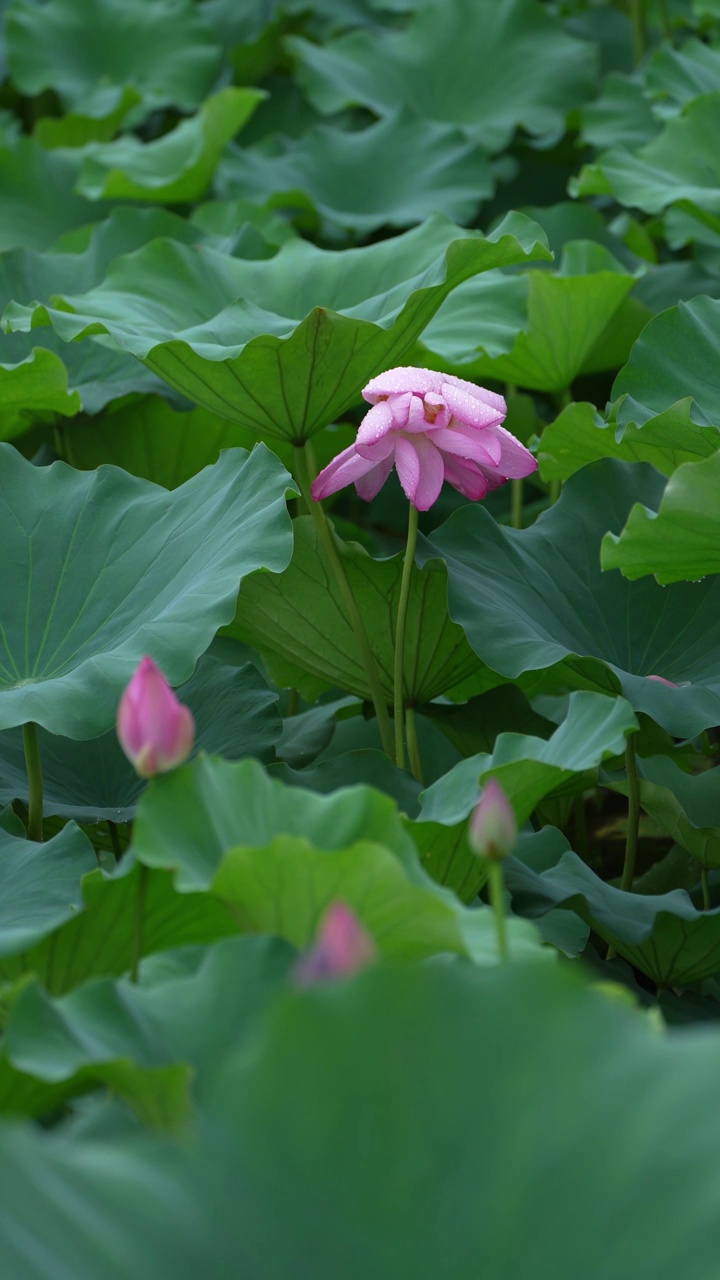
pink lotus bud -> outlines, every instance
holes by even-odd
[[[140,777],[149,778],[177,767],[188,757],[194,743],[195,725],[191,711],[180,703],[162,673],[150,657],[145,656],[142,660],[123,694],[118,708],[116,727],[120,745]]]
[[[503,859],[512,851],[517,839],[517,824],[514,812],[505,792],[496,779],[491,778],[484,787],[481,797],[471,818],[468,833],[468,841],[471,849],[477,856],[495,860]]]
[[[337,901],[330,905],[322,918],[313,947],[297,964],[294,971],[295,981],[302,986],[348,977],[370,965],[376,958],[376,948],[373,940],[353,911],[344,903]]]
[[[647,676],[648,679],[658,682],[670,687],[679,687],[678,685],[671,681],[661,676],[654,674]]]

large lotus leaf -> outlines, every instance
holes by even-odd
[[[91,144],[85,149],[76,189],[91,201],[111,198],[144,200],[177,204],[199,200],[208,189],[220,157],[227,144],[243,126],[265,95],[263,90],[228,87],[207,99],[196,115],[179,123],[173,131],[146,144],[133,135],[126,135],[108,143]]]
[[[494,183],[485,151],[459,129],[418,118],[406,112],[381,119],[361,132],[319,125],[277,154],[268,153],[266,148],[230,150],[221,164],[216,179],[216,189],[222,197],[242,196],[270,203],[272,207],[291,208],[301,194],[328,224],[365,236],[383,226],[405,227],[420,223],[441,207],[446,215],[461,224],[471,221],[481,201],[493,195]]]
[[[6,444],[0,448],[0,485],[3,496],[0,530],[4,550],[2,603],[0,607],[0,727],[9,728],[31,720],[64,737],[88,738],[105,731],[112,721],[120,694],[142,656],[149,651],[174,685],[184,682],[220,626],[231,619],[242,576],[260,567],[279,571],[287,564],[292,536],[284,498],[290,477],[276,458],[261,445],[249,456],[242,450],[226,451],[218,462],[172,493],[109,467],[80,473],[59,462],[44,468],[33,466]]]
[[[76,390],[69,392],[67,371],[60,357],[53,352],[36,347],[26,359],[15,365],[0,364],[0,436],[6,440],[14,437],[30,426],[37,416],[49,413],[57,413],[64,417],[71,417],[81,410],[81,398]]]
[[[0,1056],[0,1112],[9,1117],[53,1117],[71,1104],[75,1098],[102,1085],[107,1087],[109,1097],[123,1099],[137,1118],[149,1127],[164,1130],[179,1129],[191,1113],[190,1095],[191,1067],[181,1063],[164,1066],[139,1066],[128,1059],[83,1065],[66,1081],[49,1082],[17,1069],[4,1056]],[[36,1001],[33,1012],[50,1024],[53,1010],[50,1002]]]
[[[133,834],[133,849],[140,862],[151,867],[174,867],[179,892],[209,889],[229,848],[259,849],[281,835],[303,838],[314,848],[325,852],[344,849],[359,842],[386,846],[398,860],[411,856],[412,846],[404,832],[393,800],[367,787],[348,788],[327,796],[287,786],[269,777],[256,761],[235,762],[199,757],[193,763],[153,781],[140,804]]]
[[[144,113],[171,105],[188,111],[196,107],[212,88],[221,67],[221,51],[209,24],[191,0],[155,0],[151,5],[142,0],[51,0],[41,6],[29,0],[14,0],[8,12],[6,33],[11,81],[23,94],[34,96],[47,89],[55,89],[67,107],[82,106],[98,85],[132,86],[142,95]]]
[[[614,1280],[621,1275],[715,1280],[720,1233],[714,1204],[719,1158],[707,1121],[713,1110],[720,1059],[717,1033],[664,1035],[626,1003],[589,990],[574,973],[509,966],[491,974],[458,964],[367,972],[351,984],[276,997],[252,1048],[227,1062],[192,1136],[140,1135],[84,1139],[57,1128],[3,1127],[0,1187],[4,1211],[1,1244],[7,1270],[18,1280],[57,1280],[61,1268],[75,1280],[192,1280],[200,1274],[260,1274],[267,1280],[344,1275],[350,1280],[467,1280],[470,1259],[480,1259],[493,1280],[535,1275],[556,1280]]]
[[[74,466],[84,470],[92,470],[104,463],[110,463],[142,478],[172,489],[184,483],[204,467],[215,463],[223,449],[238,447],[251,449],[257,441],[257,433],[201,408],[183,412],[175,409],[161,396],[147,396],[112,408],[108,413],[92,420],[79,422],[63,433],[63,446],[66,459]],[[343,448],[353,442],[356,432],[349,423],[323,433],[315,440],[316,463],[321,469]],[[293,449],[289,442],[273,440],[273,451],[290,470],[293,464]],[[131,365],[151,377],[138,362],[130,358]],[[70,351],[83,351],[85,346],[70,347]]]
[[[74,413],[97,414],[112,401],[140,393],[173,394],[160,379],[131,356],[94,340],[75,345],[66,344],[50,329],[41,335],[11,334],[0,337],[0,350],[9,362],[3,365],[6,403],[17,405],[13,412],[19,430],[25,430],[36,417],[36,401],[41,385],[27,375],[43,371],[43,381],[59,389],[51,407],[54,414],[61,414],[63,405]],[[18,432],[14,429],[3,432],[4,438],[13,438]],[[66,425],[58,417],[54,424],[61,429]]]
[[[530,273],[516,274],[495,270],[462,283],[441,306],[424,331],[416,347],[421,354],[419,363],[440,365],[450,370],[456,366],[467,377],[471,376],[473,362],[478,359],[479,342],[487,358],[494,359],[509,354],[527,319]]]
[[[511,214],[488,236],[460,232],[455,225],[440,216],[403,235],[364,248],[334,252],[321,250],[300,239],[286,243],[272,260],[251,262],[162,240],[113,264],[103,285],[81,297],[64,297],[58,307],[9,307],[6,327],[24,330],[49,322],[65,341],[86,334],[109,333],[117,346],[134,354],[178,390],[205,407],[259,433],[297,442],[323,429],[357,401],[362,386],[379,370],[398,364],[446,296],[466,278],[500,266],[549,257],[540,229],[522,215]]]
[[[645,89],[637,73],[631,76],[613,72],[606,77],[600,95],[595,101],[585,104],[580,108],[581,138],[584,144],[598,148],[642,146],[660,131],[660,123],[656,118],[647,99]]]
[[[129,973],[136,958],[173,948],[208,943],[239,932],[238,924],[225,904],[209,894],[178,894],[167,871],[140,869],[127,852],[113,874],[87,868],[96,865],[91,845],[73,823],[64,828],[66,850],[74,833],[75,859],[65,871],[65,881],[59,880],[52,912],[46,908],[44,885],[53,885],[48,853],[43,864],[40,851],[56,849],[59,836],[43,845],[31,845],[38,853],[26,855],[35,864],[36,906],[30,896],[17,910],[25,931],[9,935],[4,954],[0,950],[0,980],[13,983],[32,971],[54,995],[70,990],[91,978]],[[23,892],[23,877],[18,877],[18,894]],[[24,889],[33,881],[28,870]],[[82,860],[77,842],[82,835]]]
[[[683,771],[668,757],[658,756],[639,760],[641,806],[676,843],[689,852],[700,863],[708,869],[720,868],[720,770],[713,768],[702,774],[692,775]],[[613,780],[612,785],[619,790],[626,791],[626,784]]]
[[[204,409],[179,412],[159,396],[149,396],[120,406],[92,421],[83,421],[63,435],[65,454],[71,465],[83,470],[93,470],[105,462],[172,490],[184,483],[206,466],[216,462],[222,450],[237,447],[251,449],[256,442],[255,433]],[[292,447],[277,441],[273,450],[289,470],[292,465]],[[82,352],[89,343],[69,347],[70,351]],[[130,357],[131,366],[142,371],[144,367]],[[334,434],[327,433],[332,442]]]
[[[55,1001],[35,982],[23,988],[7,1023],[0,1069],[0,1111],[26,1113],[45,1114],[79,1091],[103,1084],[128,1101],[146,1122],[168,1125],[186,1119],[189,1109],[190,1077],[196,1093],[224,1054],[243,1043],[254,1020],[287,972],[293,953],[289,947],[268,938],[227,938],[208,948],[193,948],[143,961],[139,986],[126,979],[94,981]],[[167,1096],[157,1086],[164,1082]]]
[[[53,930],[77,914],[82,905],[81,877],[96,866],[95,854],[87,838],[74,824],[68,824],[58,835],[44,844],[28,841],[0,828],[0,953],[3,957],[27,950]]]
[[[617,407],[618,422],[624,426],[631,422],[641,426],[650,418],[664,411],[691,395],[690,419],[699,426],[720,425],[720,398],[716,373],[720,359],[720,300],[702,296],[679,304],[652,319],[634,346],[628,362],[618,376],[613,388],[613,397],[624,397]]]
[[[330,687],[339,687],[366,699],[370,696],[361,655],[337,583],[329,567],[310,516],[294,521],[294,552],[289,568],[277,578],[265,575],[245,584],[239,596],[236,617],[226,633],[293,664]],[[415,705],[433,700],[473,673],[479,665],[460,628],[447,617],[447,580],[441,563],[431,563],[420,569],[416,567],[411,583],[404,663],[405,702]],[[402,554],[386,560],[374,560],[358,543],[338,543],[338,549],[365,624],[384,693],[392,704],[396,619],[403,564]]]
[[[574,403],[566,407],[554,422],[543,430],[537,454],[542,478],[546,480],[560,479],[565,480],[583,467],[606,457],[628,462],[645,461],[669,477],[682,463],[711,455],[720,447],[720,432],[717,427],[703,427],[694,423],[689,415],[693,403],[689,398],[638,427],[632,422],[625,428],[619,441],[613,421],[608,424],[597,412],[593,404],[585,402]]]
[[[68,151],[58,152],[46,151],[35,139],[22,138],[13,146],[0,146],[0,188],[4,194],[0,206],[0,253],[20,247],[41,250],[48,248],[66,231],[106,216],[109,211],[108,204],[89,204],[75,189],[78,173],[78,160]]]
[[[498,779],[510,800],[521,828],[544,797],[559,788],[585,789],[588,770],[594,770],[606,757],[623,754],[626,735],[636,729],[637,721],[626,701],[580,690],[570,695],[567,717],[548,741],[534,736],[505,732],[500,733],[491,753],[479,754],[461,761],[422,793],[419,820],[407,826],[418,847],[424,868],[437,880],[453,889],[463,901],[471,902],[486,880],[487,867],[473,855],[466,838],[467,819],[477,803],[482,787],[490,776]]]
[[[700,96],[720,91],[720,47],[693,37],[677,48],[666,42],[654,54],[645,67],[645,80],[647,91],[652,100],[655,114],[662,117],[675,115],[684,106]]]
[[[699,462],[684,463],[671,477],[659,503],[633,506],[621,534],[608,534],[601,545],[603,569],[617,568],[631,581],[652,573],[658,583],[665,584],[689,580],[696,583],[707,575],[720,573],[720,507],[718,503],[720,480],[720,451]]]
[[[295,769],[282,761],[268,767],[268,771],[272,777],[279,778],[285,783],[328,794],[340,788],[360,784],[373,787],[394,799],[403,813],[413,817],[417,811],[421,785],[408,771],[397,769],[383,751],[359,748],[323,760],[311,767]]]
[[[299,60],[297,76],[316,107],[326,114],[360,103],[384,116],[402,102],[421,118],[459,126],[491,153],[505,149],[519,125],[535,137],[561,134],[567,112],[593,93],[596,63],[594,46],[567,35],[559,21],[533,0],[447,0],[442,6],[421,4],[402,32],[359,30],[320,46],[292,37],[286,43]]]
[[[173,868],[179,894],[203,889],[228,906],[241,931],[273,933],[298,946],[309,946],[325,909],[338,898],[351,905],[373,935],[382,953],[405,961],[445,952],[471,956],[479,964],[497,964],[498,956],[491,911],[486,908],[468,911],[424,875],[393,800],[366,786],[353,786],[325,795],[271,780],[256,761],[232,763],[200,756],[192,765],[155,780],[139,803],[133,838],[134,853],[145,866]],[[536,937],[523,932],[522,922],[511,921],[511,945],[515,954],[544,959]]]
[[[282,728],[277,708],[277,693],[270,689],[254,666],[248,665],[238,670],[204,655],[191,679],[177,691],[180,700],[192,710],[196,725],[195,749],[237,760],[249,755],[267,762],[275,758],[273,748]],[[107,821],[118,823],[132,821],[138,799],[146,785],[128,762],[113,730],[91,741],[76,742],[39,730],[39,745],[43,771],[45,814],[69,817],[80,823]],[[0,802],[11,802],[17,798],[28,801],[27,777],[21,731],[15,729],[0,733]]]
[[[269,257],[281,245],[296,236],[295,230],[285,218],[269,209],[242,199],[227,200],[211,200],[196,207],[190,216],[189,224],[202,230],[209,244],[220,251],[244,258]]]
[[[656,214],[679,202],[701,221],[720,229],[720,162],[716,145],[717,132],[720,127],[720,93],[711,93],[691,101],[681,115],[670,120],[658,136],[634,152],[618,147],[601,154],[596,164],[586,166],[569,186],[574,195],[612,195],[622,204]]]
[[[607,460],[583,469],[568,481],[558,502],[527,530],[502,529],[480,503],[464,506],[424,545],[429,556],[443,555],[448,565],[448,598],[450,614],[463,627],[475,652],[491,669],[511,678],[564,662],[601,690],[620,689],[636,711],[645,711],[675,736],[691,736],[720,721],[720,677],[716,658],[720,639],[720,579],[663,588],[653,581],[629,583],[618,573],[602,573],[599,548],[606,530],[620,531],[635,500],[655,507],[664,481],[650,468]],[[688,686],[674,689],[646,677],[654,675]]]
[[[161,236],[189,244],[204,243],[235,255],[265,257],[274,250],[266,236],[280,244],[277,218],[237,205],[233,206],[202,206],[191,221],[157,208],[119,207],[99,224],[66,234],[51,251],[41,253],[21,249],[3,254],[0,260],[0,306],[4,307],[13,298],[49,300],[52,295],[68,290],[90,289],[101,283],[111,262]],[[8,385],[7,398],[24,396],[27,386],[27,372],[23,364],[38,344],[51,349],[66,367],[70,392],[78,392],[86,414],[97,414],[109,401],[137,391],[165,391],[165,384],[130,355],[108,345],[103,338],[82,344],[67,344],[50,328],[39,334],[18,333],[0,336],[0,357],[6,364]],[[248,445],[249,438],[227,437],[222,445]],[[223,211],[232,221],[232,227],[223,223]],[[162,482],[160,475],[146,477]],[[206,455],[203,463],[216,460]],[[97,461],[115,460],[107,457]]]
[[[455,366],[470,362],[470,375],[477,380],[493,379],[513,383],[530,389],[557,392],[567,389],[581,369],[634,284],[636,277],[624,270],[600,244],[578,241],[567,244],[558,273],[541,270],[530,271],[522,282],[517,277],[507,284],[508,302],[518,304],[521,284],[527,289],[524,314],[508,353],[497,351],[507,321],[503,314],[486,308],[489,300],[479,295],[472,280],[451,295],[423,334],[422,343],[434,355],[436,326],[441,340],[440,355]],[[500,292],[505,282],[501,279],[496,282]]]
[[[604,759],[624,753],[627,735],[637,730],[638,724],[631,708],[625,700],[585,691],[574,691],[569,697],[567,716],[548,740],[529,735],[501,732],[491,754],[478,754],[462,761],[421,795],[421,819],[450,826],[466,820],[478,802],[484,780],[496,776],[511,801],[520,827],[527,821],[538,803],[544,796],[576,775],[596,768]]]
[[[101,85],[83,104],[83,109],[58,118],[53,116],[43,117],[37,122],[33,131],[34,136],[46,149],[83,147],[91,142],[104,142],[113,138],[132,109],[140,100],[139,92],[129,87],[121,88],[114,86]]]
[[[506,863],[506,880],[513,897],[514,908],[531,917],[543,915],[548,910],[560,907],[574,910],[625,959],[664,988],[695,983],[720,971],[720,910],[698,911],[685,891],[678,889],[660,896],[626,892],[605,883],[574,853],[566,851],[556,866],[539,874],[512,857]]]

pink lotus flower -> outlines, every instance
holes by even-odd
[[[484,787],[479,801],[471,818],[468,833],[468,841],[472,850],[477,856],[495,860],[504,858],[512,851],[517,839],[517,823],[513,809],[502,786],[495,778],[491,778]]]
[[[395,465],[407,499],[419,510],[428,510],[438,498],[444,479],[470,500],[478,500],[510,478],[522,478],[537,470],[537,461],[519,441],[501,427],[507,411],[503,397],[454,376],[420,368],[400,367],[388,371],[369,381],[362,394],[372,405],[359,427],[355,443],[341,453],[317,476],[312,488],[313,499],[319,500],[353,483],[360,497],[368,501],[376,496]]]
[[[376,959],[376,949],[373,940],[355,914],[345,903],[337,901],[329,906],[321,921],[314,946],[297,964],[294,971],[295,981],[302,986],[308,986],[320,982],[348,977],[365,968]]]
[[[122,696],[117,713],[117,735],[123,751],[141,777],[148,778],[175,768],[188,757],[194,743],[195,725],[191,711],[180,703],[162,673],[150,657],[145,656],[142,660]]]

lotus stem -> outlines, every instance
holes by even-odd
[[[639,780],[634,736],[627,737],[625,756],[626,771],[628,786],[628,811],[625,854],[620,889],[631,893],[635,874],[639,829],[640,806],[639,801]],[[614,959],[616,954],[615,947],[611,943],[606,956],[607,961]]]
[[[133,937],[133,946],[130,979],[132,983],[137,984],[139,979],[139,968],[142,952],[146,900],[149,883],[149,868],[141,864],[138,869],[139,876],[138,881],[138,889],[135,906],[135,915]]]
[[[29,839],[38,842],[43,841],[43,780],[41,759],[36,723],[27,721],[22,727],[23,742],[28,780],[29,797],[27,834]]]
[[[711,902],[709,884],[708,870],[704,865],[701,869],[701,880],[703,899],[703,909],[706,911],[711,909]]]
[[[312,500],[311,483],[305,446],[294,446],[295,475],[343,599],[348,619],[357,642],[377,720],[383,748],[389,756],[393,756],[393,735],[386,703],[377,667],[362,617],[343,566],[336,543],[336,536],[326,517],[321,503]]]
[[[509,958],[505,912],[503,867],[501,858],[488,859],[488,890],[490,902],[494,916],[499,956],[502,962],[507,962]]]
[[[412,502],[409,507],[407,540],[406,544],[396,622],[394,669],[395,760],[399,768],[405,768],[404,701],[404,657],[406,622],[410,587],[418,530],[418,510]]]
[[[123,851],[121,845],[117,823],[111,820],[107,820],[107,828],[116,863],[121,860]]]
[[[639,829],[640,806],[639,801],[639,781],[634,736],[629,735],[626,745],[625,758],[628,787],[628,812],[625,855],[620,888],[624,891],[631,892],[635,874]]]
[[[511,479],[511,527],[518,529],[522,529],[523,525],[523,513],[524,483],[522,479]]]
[[[639,65],[645,55],[647,44],[647,23],[645,7],[645,0],[629,0],[629,14],[632,26],[633,42],[633,51],[635,64]]]
[[[424,780],[417,730],[416,710],[414,706],[408,705],[405,712],[406,722],[406,731],[409,761],[411,769],[416,779],[422,784]]]

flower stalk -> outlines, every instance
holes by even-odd
[[[498,951],[501,961],[506,963],[509,959],[509,952],[505,914],[504,881],[503,869],[501,860],[489,860],[488,865],[488,893],[495,922]]]
[[[405,768],[404,681],[404,655],[406,626],[410,587],[417,540],[418,522],[418,509],[410,502],[409,508],[407,537],[396,623],[394,666],[394,711],[395,733],[395,760],[399,768]]]
[[[27,833],[30,840],[42,843],[43,837],[43,780],[41,759],[36,723],[27,721],[22,727],[23,742],[28,781],[29,796]]]
[[[313,500],[306,450],[304,446],[294,446],[295,477],[314,523],[320,541],[342,596],[348,618],[357,642],[377,720],[383,748],[389,756],[393,757],[393,737],[388,711],[377,668],[362,617],[343,566],[335,540],[335,535],[319,502]]]

